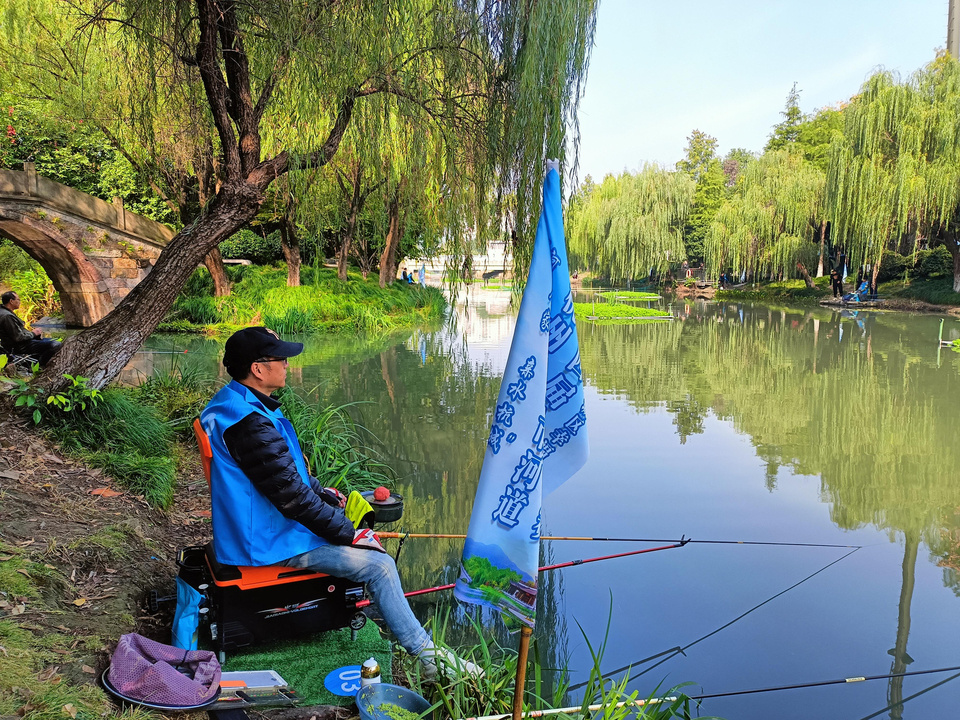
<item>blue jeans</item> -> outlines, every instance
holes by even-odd
[[[429,644],[430,638],[414,615],[404,595],[394,560],[388,555],[378,551],[347,546],[326,544],[306,553],[288,559],[279,564],[289,567],[306,568],[366,584],[367,589],[387,624],[401,645],[411,654],[417,655]]]
[[[18,353],[36,356],[41,367],[45,366],[52,356],[58,351],[62,342],[48,338],[35,338],[20,345],[17,350]]]

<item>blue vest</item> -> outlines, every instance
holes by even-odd
[[[271,412],[259,401],[251,390],[236,381],[232,381],[215,394],[201,414],[201,423],[210,440],[213,456],[211,468],[212,521],[215,555],[220,562],[231,565],[261,566],[274,564],[286,559],[309,551],[327,543],[298,522],[284,517],[265,496],[258,491],[232,458],[223,440],[224,432],[254,411],[269,419],[284,438],[303,482],[309,486],[309,475],[294,428],[278,408]]]

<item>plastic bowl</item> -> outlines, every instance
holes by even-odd
[[[362,688],[356,696],[356,702],[361,720],[403,720],[393,716],[385,706],[394,705],[417,715],[421,715],[428,720],[432,720],[432,713],[423,715],[432,706],[425,698],[406,688],[392,684],[382,683],[376,683]]]

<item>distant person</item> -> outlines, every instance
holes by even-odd
[[[61,348],[61,342],[48,338],[43,338],[39,329],[27,330],[24,321],[17,316],[14,311],[20,308],[21,300],[15,291],[4,292],[0,298],[0,342],[5,350],[18,354],[29,355],[36,357],[41,367],[46,365],[49,360]]]
[[[843,281],[839,271],[835,267],[830,274],[830,279],[834,298],[843,298]]]
[[[401,278],[403,282],[408,282],[409,280],[409,276],[406,268],[402,266],[402,271]]]

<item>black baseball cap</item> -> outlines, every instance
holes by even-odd
[[[270,357],[288,358],[300,354],[303,350],[303,344],[283,341],[276,332],[265,327],[246,327],[236,332],[226,341],[223,361],[223,365],[227,367],[240,368],[248,367],[258,359]]]

